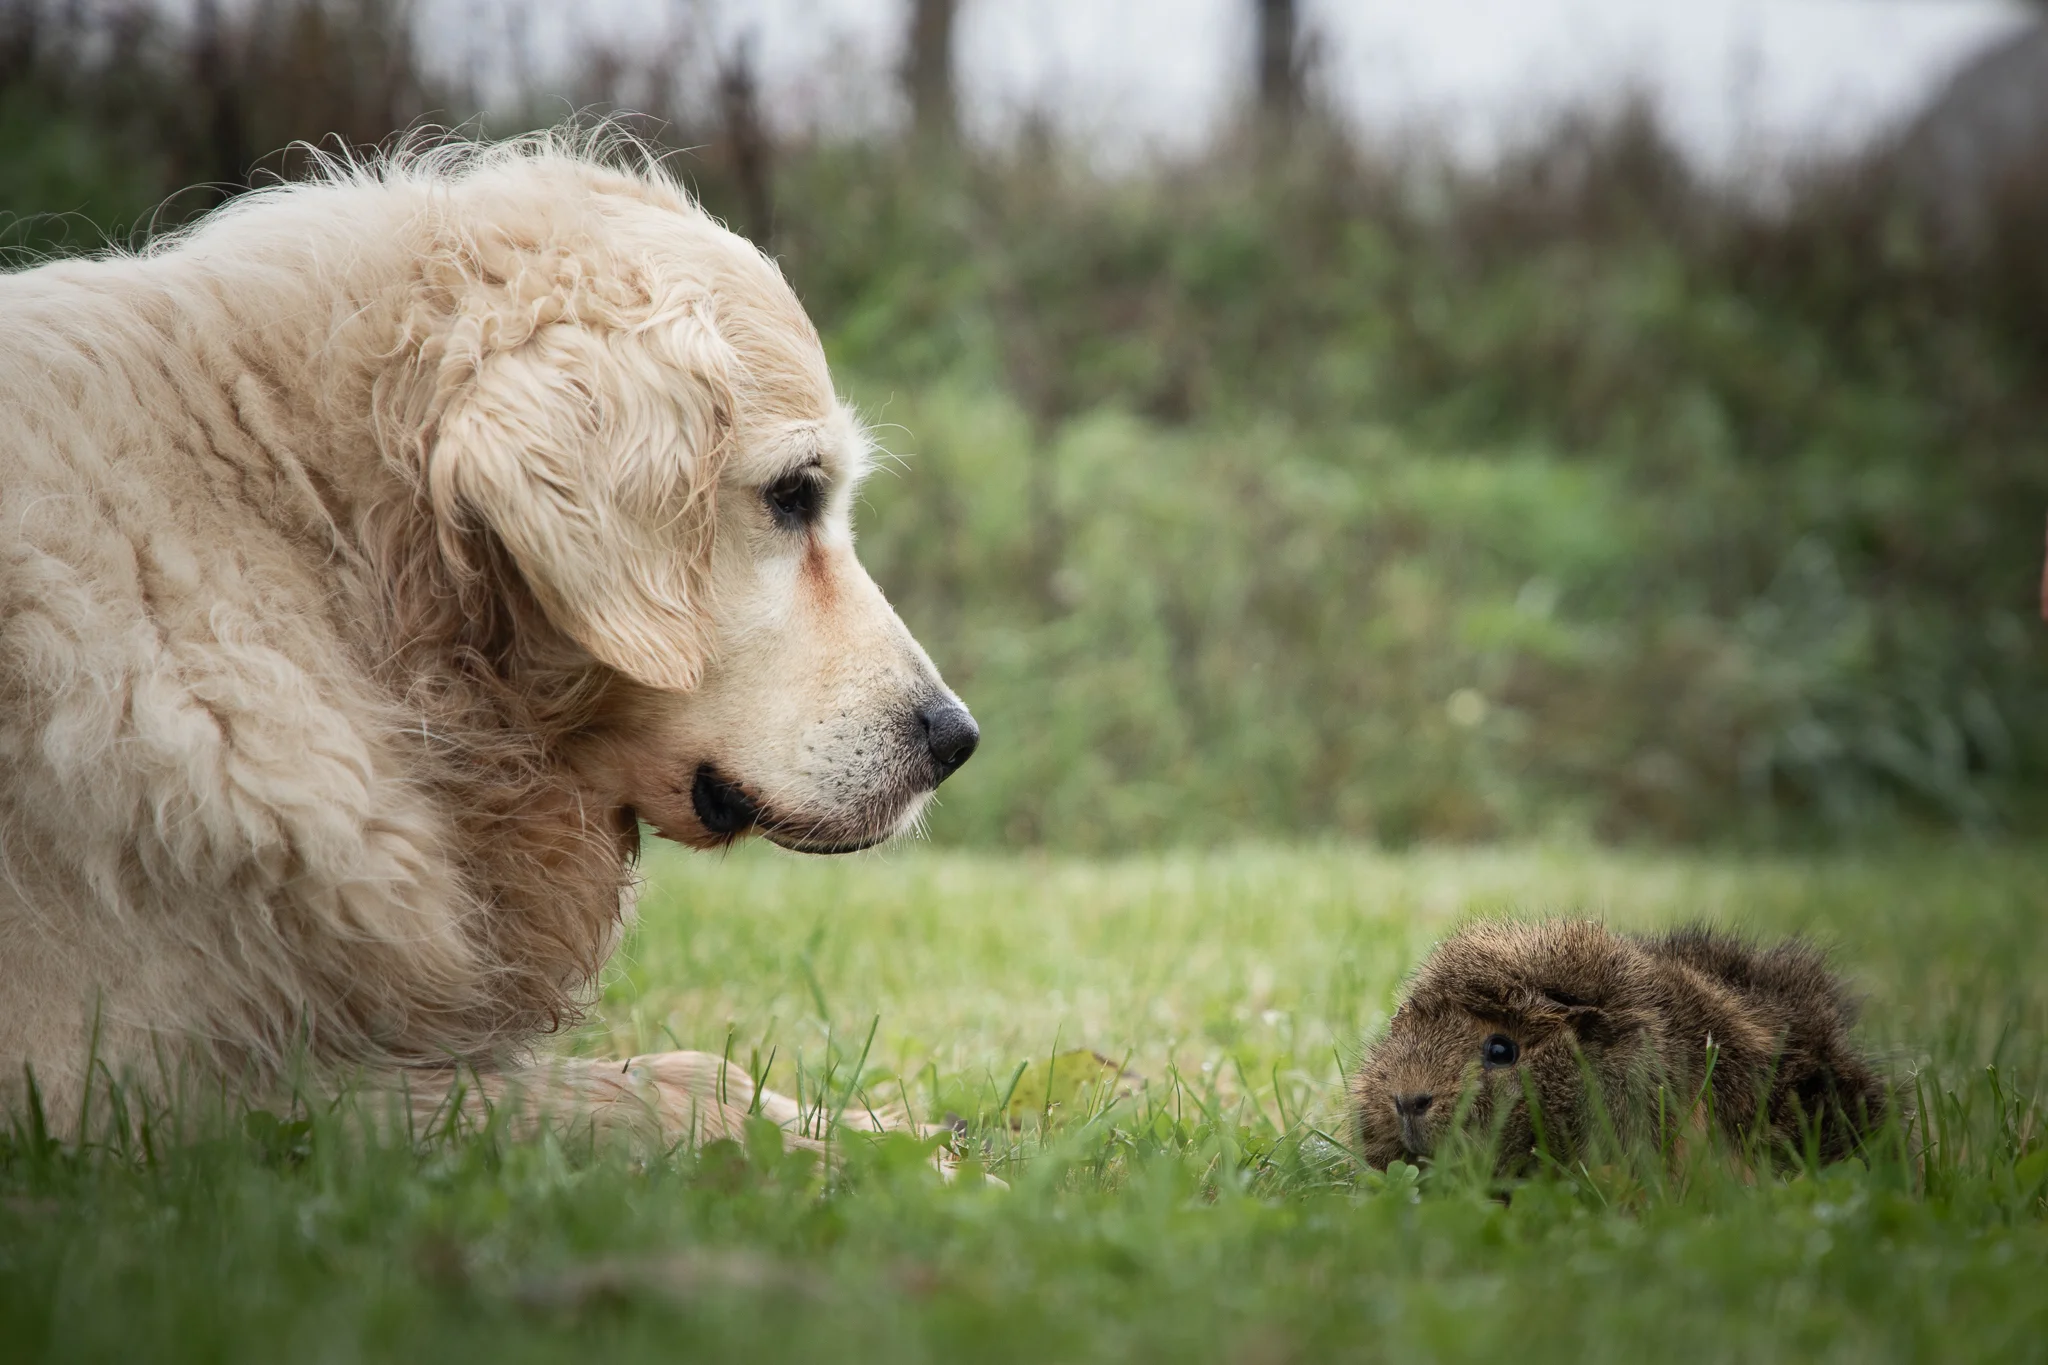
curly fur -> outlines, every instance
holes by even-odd
[[[1772,1151],[1802,1150],[1811,1135],[1824,1161],[1849,1156],[1889,1111],[1889,1088],[1849,1039],[1855,1012],[1847,991],[1818,950],[1796,939],[1765,947],[1696,925],[1655,937],[1620,935],[1590,921],[1477,922],[1437,946],[1416,972],[1385,1035],[1370,1046],[1351,1086],[1352,1109],[1367,1159],[1375,1166],[1430,1156],[1461,1112],[1472,1133],[1497,1136],[1503,1173],[1527,1167],[1541,1144],[1558,1160],[1574,1160],[1609,1131],[1622,1142],[1653,1142],[1706,1121],[1710,1065],[1712,1121],[1738,1143],[1759,1138]],[[1489,1064],[1486,1045],[1495,1037],[1512,1041],[1517,1053],[1508,1064]]]

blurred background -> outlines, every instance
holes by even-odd
[[[2026,837],[2048,801],[2048,634],[2038,607],[2048,495],[2048,6],[1998,0],[1133,0],[792,0],[551,4],[497,0],[0,0],[0,246],[14,262],[135,242],[304,164],[293,140],[367,147],[424,122],[483,136],[624,111],[728,223],[779,257],[823,333],[842,383],[891,453],[859,511],[864,559],[985,726],[986,742],[931,821],[940,842],[1099,849],[1264,837],[1458,841],[1504,838],[1764,844],[1864,841],[1929,830]]]

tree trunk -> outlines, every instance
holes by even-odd
[[[958,0],[912,0],[909,31],[901,77],[910,104],[915,132],[926,139],[950,139],[957,129],[957,106],[953,65],[953,32]]]
[[[1295,0],[1255,0],[1257,24],[1257,87],[1260,112],[1268,119],[1281,125],[1292,121],[1304,102],[1299,18]]]
[[[765,251],[773,248],[772,150],[769,135],[761,115],[759,89],[752,58],[751,44],[743,40],[719,67],[718,89],[723,127],[725,156],[745,217],[746,235]]]
[[[231,48],[231,37],[216,0],[198,0],[194,10],[191,60],[195,102],[203,112],[195,166],[186,168],[181,178],[189,183],[204,182],[228,198],[245,188],[251,155],[244,114],[240,75]]]

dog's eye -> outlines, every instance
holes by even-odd
[[[1519,1045],[1512,1039],[1502,1034],[1495,1034],[1488,1037],[1482,1046],[1482,1062],[1487,1067],[1506,1067],[1514,1064],[1519,1056]]]
[[[816,520],[824,501],[825,483],[822,469],[814,464],[787,473],[763,490],[763,498],[777,523],[787,529],[797,529]]]

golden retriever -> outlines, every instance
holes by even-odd
[[[709,848],[753,832],[808,853],[863,849],[903,829],[978,741],[974,723],[855,558],[848,509],[868,455],[864,430],[836,396],[816,332],[774,263],[709,218],[655,163],[584,136],[556,134],[493,147],[416,150],[249,195],[145,252],[47,264],[0,277],[0,1076],[17,1104],[33,1079],[47,1113],[70,1113],[92,1086],[89,1063],[142,1085],[191,1068],[254,1094],[305,1062],[326,1073],[364,1067],[438,1103],[463,1065],[575,1118],[655,1117],[670,1137],[726,1133],[754,1100],[751,1086],[702,1053],[542,1065],[530,1045],[577,1016],[629,913],[638,827]]]

